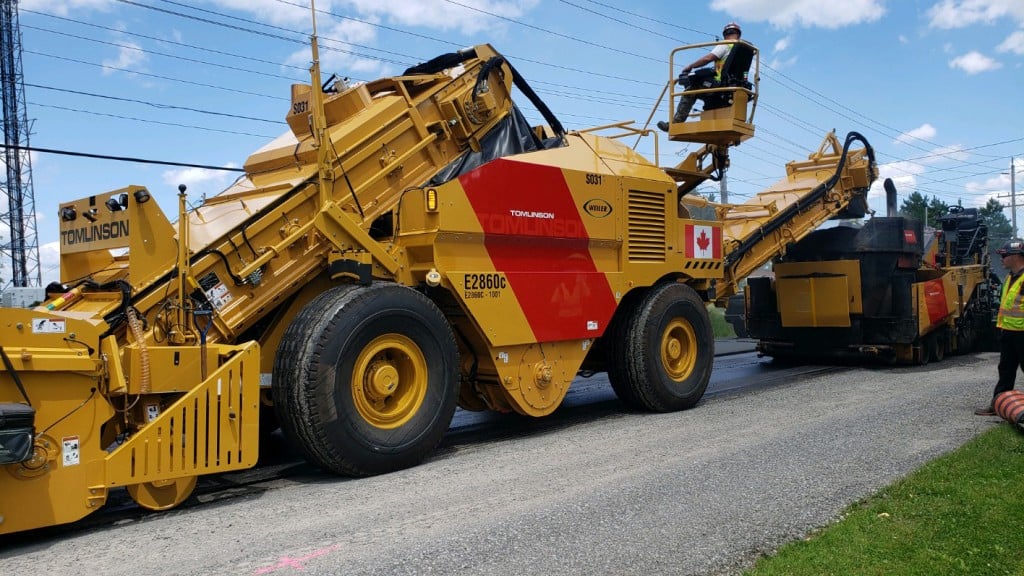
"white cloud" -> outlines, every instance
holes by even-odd
[[[1006,52],[1012,52],[1019,55],[1024,55],[1024,30],[1017,30],[1011,34],[996,48],[997,52],[1003,53]]]
[[[1008,208],[1011,203],[1010,199],[1011,191],[1011,180],[1008,171],[979,182],[968,182],[965,186],[966,192],[982,199],[981,206],[990,198],[994,198]],[[1018,175],[1015,184],[1017,191],[1017,208],[1020,209],[1024,203],[1024,194],[1021,194],[1021,179],[1024,175],[1024,159],[1015,159],[1015,169]]]
[[[539,4],[539,0],[458,0],[458,3],[441,0],[421,0],[414,2],[407,0],[348,0],[346,1],[362,14],[377,16],[404,26],[418,26],[441,30],[458,30],[464,34],[473,34],[483,31],[493,31],[494,27],[504,22],[500,17],[517,19]]]
[[[972,200],[971,204],[980,207],[985,205],[990,198],[995,199],[1008,209],[1011,205],[1010,194],[1010,181],[1008,175],[999,175],[985,180],[981,182],[969,182],[964,185],[965,192]],[[1022,199],[1018,194],[1017,203],[1017,208],[1020,210]],[[1007,217],[1010,218],[1009,212],[1006,212]]]
[[[904,35],[900,34],[898,37],[898,40],[900,43],[905,45],[910,43],[910,40]]]
[[[879,165],[879,177],[873,185],[869,192],[869,198],[884,198],[885,194],[883,183],[886,178],[891,178],[896,186],[901,199],[918,190],[918,183],[919,177],[933,169],[935,165],[951,161],[955,161],[961,164],[968,159],[969,155],[961,145],[952,145],[934,149],[924,156],[909,160],[903,160]],[[928,123],[906,134],[914,133],[927,134],[929,129],[934,130]]]
[[[929,140],[935,137],[936,133],[936,129],[932,125],[925,123],[919,127],[901,134],[895,141],[895,143],[906,143],[915,140]]]
[[[40,269],[43,277],[43,281],[44,285],[50,281],[57,280],[59,275],[59,242],[53,242],[45,244],[39,246]],[[0,262],[0,284],[10,280],[11,266],[10,260],[5,259]],[[0,223],[0,242],[6,242],[10,240],[10,228],[6,224]],[[42,214],[36,213],[37,224],[42,218]],[[49,268],[50,276],[46,275]],[[8,252],[5,256],[10,256]]]
[[[165,171],[162,175],[163,181],[167,184],[176,189],[179,184],[185,184],[188,188],[189,197],[195,198],[199,195],[211,196],[222,191],[232,180],[236,178],[237,174],[232,172],[197,168],[184,168]],[[234,168],[235,164],[229,164],[224,167]]]
[[[114,73],[120,69],[137,69],[142,68],[139,65],[145,62],[148,58],[144,50],[137,43],[129,41],[123,41],[124,46],[119,48],[117,58],[103,60],[103,75],[109,75]]]
[[[959,144],[946,146],[937,148],[931,151],[928,156],[918,159],[923,163],[928,165],[935,164],[945,161],[955,161],[961,163],[969,159],[969,154],[963,150],[963,146]]]
[[[414,26],[445,30],[458,30],[467,35],[491,29],[502,21],[494,15],[517,19],[539,4],[539,0],[458,0],[451,2],[440,0],[321,0],[317,1],[318,25],[325,25],[334,18],[323,13],[339,15],[352,14],[362,20],[380,19],[406,26]],[[258,20],[280,25],[300,26],[305,30],[310,29],[310,12],[308,7],[296,6],[307,2],[280,2],[276,0],[208,0],[219,7],[251,13]],[[324,35],[326,31],[318,29],[318,35]],[[357,23],[350,19],[341,22]]]
[[[848,0],[841,2],[822,2],[818,0],[777,0],[773,2],[766,2],[762,0],[712,0],[711,9],[755,21],[767,21],[776,26],[783,28],[799,26],[808,28],[817,27],[831,29],[878,20],[886,11],[882,2],[878,0]]]
[[[322,70],[326,73],[336,72],[344,76],[363,76],[371,78],[398,72],[416,62],[402,62],[400,57],[385,53],[374,59],[372,50],[350,44],[375,45],[378,37],[376,24],[386,22],[402,27],[416,26],[441,30],[457,30],[464,34],[473,34],[483,31],[493,34],[495,29],[507,24],[499,17],[517,19],[539,4],[540,0],[459,0],[451,2],[440,0],[321,0],[317,2],[318,35],[321,41],[320,57]],[[249,13],[257,20],[308,31],[312,28],[309,8],[275,0],[208,0],[212,4],[224,8]],[[310,56],[308,48],[300,48],[287,58],[286,64],[305,66],[309,64]],[[351,14],[352,18],[340,17]]]
[[[21,0],[19,3],[19,8],[27,10],[32,10],[62,16],[67,16],[73,12],[80,12],[84,10],[91,10],[106,11],[112,8],[113,5],[117,4],[116,0]]]
[[[360,54],[371,54],[365,50],[346,43],[353,43],[366,45],[375,43],[377,36],[377,29],[369,24],[347,20],[333,21],[328,27],[319,29],[320,47],[319,53],[322,71],[327,75],[335,71],[343,76],[364,74],[373,77],[379,76],[390,64],[386,61],[365,57]],[[305,66],[310,65],[311,55],[308,46],[298,49],[287,58],[286,64]],[[393,56],[385,54],[381,57],[391,61]]]
[[[221,9],[227,9],[251,14],[254,20],[281,26],[298,26],[305,30],[311,30],[311,14],[308,4],[308,0],[289,0],[285,2],[274,0],[207,0],[207,2]],[[336,10],[338,2],[333,2],[329,0],[318,0],[316,8],[320,13],[317,18],[318,24],[330,18],[321,13],[341,12]]]
[[[887,178],[892,179],[901,198],[905,198],[917,190],[918,186],[917,178],[920,174],[924,173],[926,169],[923,165],[906,161],[900,161],[892,163],[879,165],[879,176],[869,191],[868,198],[872,199],[885,198],[884,182]]]
[[[43,286],[55,281],[59,281],[60,251],[58,240],[40,245],[39,250],[40,269]]]
[[[769,64],[770,68],[777,70],[780,70],[788,68],[792,68],[796,64],[798,60],[798,56],[793,56],[787,59],[774,58]]]
[[[786,36],[777,41],[774,46],[774,52],[778,53],[785,50],[790,46],[791,40],[791,36]]]
[[[958,68],[963,70],[970,75],[976,74],[1001,68],[1002,64],[976,51],[972,51],[957,57],[949,61],[949,68]]]
[[[1024,3],[1019,0],[943,0],[928,9],[929,27],[947,29],[961,28],[980,23],[990,24],[1009,18],[1024,22]]]
[[[981,182],[968,182],[965,186],[966,191],[970,193],[990,193],[997,194],[1004,192],[1009,196],[1010,186],[1010,180],[1009,175],[1000,175],[989,178]]]
[[[904,178],[917,176],[922,174],[928,169],[924,163],[911,160],[901,160],[895,162],[883,164],[879,166],[880,175],[878,180],[884,180],[885,177],[895,178]]]

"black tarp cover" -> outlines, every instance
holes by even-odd
[[[540,150],[561,145],[562,139],[557,137],[542,141],[536,136],[523,115],[514,104],[510,113],[480,140],[480,152],[468,151],[445,167],[427,183],[431,186],[438,186],[462,175],[498,158]]]

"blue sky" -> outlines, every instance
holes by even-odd
[[[1017,189],[1024,191],[1024,0],[771,0],[685,0],[317,0],[322,70],[361,81],[399,73],[410,65],[464,46],[487,42],[506,55],[569,130],[648,117],[668,77],[667,54],[678,45],[713,41],[727,21],[740,22],[746,39],[761,49],[761,78],[756,137],[733,150],[729,180],[730,200],[746,199],[783,177],[785,162],[807,157],[830,129],[861,132],[875,146],[883,177],[893,177],[903,197],[915,190],[951,204],[982,205],[992,196],[1009,206],[1011,157],[1017,157]],[[307,0],[20,0],[25,91],[34,147],[228,167],[240,167],[248,155],[284,131],[290,83],[308,81],[310,19]],[[225,189],[234,173],[77,158],[40,153],[31,156],[43,282],[58,278],[57,203],[135,184],[147,186],[168,213],[175,213],[177,184],[185,183],[194,202]],[[688,148],[662,141],[661,165],[677,164]],[[653,143],[645,140],[637,149],[653,159]],[[871,205],[884,213],[879,186]],[[539,122],[539,115],[519,98],[529,118]],[[656,120],[669,116],[663,103]],[[717,183],[701,188],[716,193]]]

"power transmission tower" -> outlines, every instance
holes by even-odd
[[[6,175],[2,185],[4,203],[0,203],[0,220],[9,227],[8,242],[0,244],[0,257],[11,262],[10,281],[0,280],[0,288],[41,286],[41,276],[34,196],[32,184],[30,155],[28,151],[30,129],[26,113],[22,67],[22,49],[17,0],[0,0],[0,88],[2,92],[4,147],[3,159]]]

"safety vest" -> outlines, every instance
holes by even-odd
[[[734,43],[735,42],[730,42],[727,46],[727,50],[715,63],[715,68],[716,72],[715,79],[716,83],[721,81],[721,76],[724,65]]]
[[[1011,282],[1012,275],[1008,275],[1006,283],[1004,281],[997,319],[997,327],[1004,330],[1015,331],[1024,331],[1024,293],[1020,290],[1024,282],[1024,273]]]

